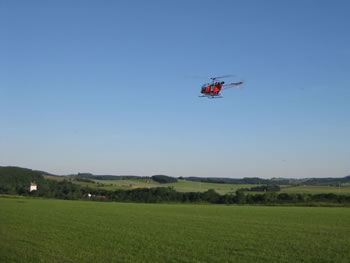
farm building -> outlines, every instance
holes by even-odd
[[[38,190],[37,189],[37,184],[33,183],[31,183],[30,186],[29,190],[30,192]]]

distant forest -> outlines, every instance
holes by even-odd
[[[91,179],[102,180],[123,180],[130,179],[128,180],[137,179],[151,179],[159,183],[173,183],[179,181],[175,178],[164,175],[154,175],[150,177],[143,177],[131,175],[122,175],[118,176],[110,175],[95,175],[88,173],[79,173],[76,175],[71,175],[72,177],[79,178]]]
[[[263,184],[270,185],[268,184],[283,185],[307,185],[330,186],[337,186],[343,184],[350,184],[350,175],[345,177],[339,178],[316,178],[294,179],[275,178],[269,179],[264,179],[256,177],[238,179],[232,178],[220,178],[212,177],[208,178],[202,177],[184,177],[182,178],[190,181],[203,182],[213,183],[234,184]]]
[[[279,178],[265,179],[257,177],[241,178],[231,178],[209,177],[179,177],[178,179],[180,179],[197,182],[211,183],[232,184],[251,184],[274,185],[294,185],[332,186],[336,186],[346,184],[350,184],[350,175],[345,177],[335,178],[304,178],[300,179],[288,178]],[[166,183],[177,182],[176,178],[164,175],[156,175],[149,177],[144,177],[133,175],[95,175],[88,173],[79,173],[71,175],[71,176],[90,179],[103,180],[109,180],[142,179],[152,179],[155,181],[162,183]]]
[[[43,177],[42,172],[22,168],[12,167],[0,167],[0,194],[18,195],[27,196],[77,200],[115,201],[124,202],[144,202],[148,203],[171,202],[198,203],[203,202],[217,204],[302,204],[311,205],[318,204],[341,205],[350,205],[350,196],[331,194],[297,194],[277,193],[280,187],[267,184],[247,189],[242,189],[237,191],[233,194],[220,195],[213,190],[209,190],[205,192],[177,192],[171,187],[146,188],[130,190],[117,190],[113,191],[84,187],[66,180],[61,181],[47,180]],[[29,192],[29,186],[33,181],[39,186],[36,191]],[[260,191],[265,193],[259,194],[247,194],[243,191]],[[166,176],[159,176],[155,178],[162,181],[168,180]],[[79,180],[91,180],[78,175]]]

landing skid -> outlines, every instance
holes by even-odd
[[[222,98],[224,97],[220,95],[218,96],[204,95],[200,96],[197,97],[205,97],[209,99],[215,99]]]

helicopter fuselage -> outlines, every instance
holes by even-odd
[[[223,82],[217,82],[215,83],[209,84],[204,84],[201,89],[201,93],[204,95],[214,96],[217,95],[221,95],[219,94],[222,88]]]

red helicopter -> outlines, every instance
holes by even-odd
[[[228,88],[241,86],[245,83],[243,81],[226,84],[225,83],[224,81],[216,81],[223,78],[233,77],[233,75],[223,75],[225,76],[216,77],[212,77],[209,79],[213,82],[211,83],[207,83],[201,86],[201,94],[204,94],[198,97],[206,97],[210,99],[217,98],[223,98],[221,95],[220,91],[223,89],[227,89]]]

